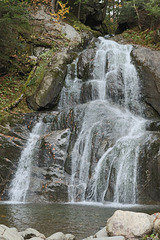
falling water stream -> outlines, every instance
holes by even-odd
[[[113,41],[99,38],[97,45],[96,55],[94,61],[94,68],[92,76],[85,84],[85,86],[90,85],[92,90],[90,101],[85,104],[84,116],[81,129],[72,151],[72,174],[69,186],[69,201],[73,202],[78,201],[96,201],[103,202],[110,199],[114,202],[131,203],[136,203],[136,184],[139,146],[143,140],[145,129],[146,120],[142,118],[142,106],[140,103],[140,88],[139,79],[135,68],[131,61],[130,53],[132,49],[132,45],[121,45]],[[79,79],[76,74],[77,68],[75,68],[75,76],[74,83],[69,71],[66,81],[66,86],[63,90],[60,105],[60,109],[80,104],[80,96],[82,87],[85,83]],[[112,141],[94,165],[94,171],[92,168],[93,142],[96,134],[108,135],[108,141]],[[112,183],[112,194],[107,191]]]
[[[11,203],[12,202],[25,202],[26,196],[29,186],[30,182],[30,178],[32,166],[32,164],[34,160],[36,152],[38,141],[41,135],[44,131],[44,125],[42,121],[42,119],[40,119],[35,125],[32,130],[32,131],[29,136],[28,140],[24,149],[21,154],[21,157],[20,157],[18,166],[17,171],[13,180],[11,183],[9,195]]]
[[[95,55],[93,62],[93,70],[90,78],[84,81],[78,78],[77,71],[77,66],[78,58],[74,63],[75,67],[73,75],[71,64],[68,69],[65,86],[62,91],[59,106],[60,112],[70,108],[79,109],[83,114],[83,119],[79,119],[80,125],[78,126],[79,132],[72,150],[71,157],[71,175],[68,186],[69,202],[84,201],[92,201],[99,202],[110,201],[118,203],[136,203],[136,189],[139,149],[139,147],[144,140],[146,120],[143,117],[143,105],[141,101],[140,87],[139,78],[136,69],[132,63],[130,55],[132,49],[132,45],[121,45],[111,40],[106,40],[101,37],[97,40]],[[15,201],[25,201],[26,195],[29,187],[31,170],[37,143],[44,127],[41,119],[33,129],[30,135],[26,146],[22,152],[17,171],[11,185],[10,196],[10,200]],[[81,100],[82,92],[84,88],[88,90],[89,94],[84,102]]]

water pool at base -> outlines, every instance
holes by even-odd
[[[79,204],[68,204],[46,203],[42,204],[38,203],[18,204],[14,204],[5,202],[1,202],[0,207],[0,224],[4,224],[9,227],[16,227],[20,231],[24,230],[29,227],[34,228],[41,232],[47,237],[56,232],[60,231],[64,233],[70,233],[76,236],[76,239],[82,239],[91,235],[95,233],[105,226],[108,218],[118,209],[126,210],[130,211],[143,212],[151,214],[160,211],[160,206],[158,205],[151,206],[141,205],[113,205],[112,203],[102,204],[81,203]]]

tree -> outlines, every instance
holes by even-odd
[[[77,16],[78,20],[80,20],[81,6],[81,5],[86,3],[89,1],[87,0],[76,0],[74,4],[78,5],[78,11]]]
[[[0,73],[4,73],[9,70],[10,67],[14,64],[14,60],[16,57],[19,50],[23,48],[23,43],[21,39],[22,39],[24,35],[28,33],[29,29],[29,24],[27,16],[27,12],[26,7],[24,3],[17,0],[2,0],[4,1],[0,1]]]
[[[150,0],[150,1],[146,3],[145,8],[145,9],[151,17],[151,29],[154,29],[160,22],[160,1],[158,0]]]

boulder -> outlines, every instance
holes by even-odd
[[[112,217],[108,219],[106,229],[107,227],[107,231],[110,236],[116,236],[120,235],[123,236],[128,239],[133,238],[138,238],[151,233],[153,228],[153,220],[154,220],[153,216],[143,213],[139,213],[131,212],[127,211],[117,210],[113,215]]]
[[[154,231],[159,234],[160,234],[160,219],[156,219],[154,222]]]
[[[65,234],[65,240],[75,240],[75,236],[71,234]]]
[[[24,239],[18,232],[16,228],[8,228],[8,227],[4,225],[0,225],[0,239],[3,240],[24,240]]]
[[[36,230],[32,228],[28,228],[24,231],[18,233],[25,239],[36,238],[42,239],[40,240],[45,239],[45,236]]]
[[[60,27],[62,34],[64,34],[67,39],[71,41],[78,42],[76,43],[81,43],[81,39],[82,41],[80,34],[74,29],[76,28],[74,28],[70,25],[66,23],[64,23],[60,25]]]
[[[152,214],[152,215],[154,219],[154,223],[153,230],[154,233],[160,234],[160,212],[159,212]]]
[[[94,239],[95,238],[107,237],[108,235],[106,229],[106,227],[103,228],[94,235]]]
[[[58,233],[53,234],[49,237],[45,240],[65,240],[65,234],[61,232],[56,232]]]
[[[55,55],[52,51],[49,51],[42,56],[40,64],[37,67],[34,72],[31,73],[30,78],[30,85],[33,81],[38,84],[36,84],[35,89],[33,93],[28,92],[27,102],[29,107],[35,110],[45,109],[51,108],[57,105],[59,99],[60,93],[63,87],[64,82],[67,71],[67,64],[72,61],[71,59],[71,55],[66,51],[68,50],[63,50],[65,51],[60,52]]]
[[[153,50],[149,48],[147,48],[140,46],[137,45],[133,47],[132,54],[135,58],[135,59],[141,63],[145,66],[148,67],[158,78],[160,75],[160,70],[159,66],[160,56],[160,51]],[[157,83],[157,87],[160,91],[160,83]]]

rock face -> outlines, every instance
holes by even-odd
[[[158,132],[148,131],[148,133],[146,136],[144,143],[141,147],[140,149],[139,160],[138,174],[137,181],[137,201],[140,203],[152,203],[152,204],[159,201],[160,195],[160,189],[159,191],[160,185],[159,186],[160,180],[159,174],[160,168],[159,170],[160,162],[159,149],[160,139],[160,133]]]
[[[151,49],[139,46],[134,46],[132,53],[133,56],[139,66],[139,67],[141,74],[140,74],[142,79],[143,89],[142,89],[144,96],[146,102],[153,107],[153,109],[157,111],[160,115],[160,107],[159,103],[160,99],[160,70],[159,66],[160,58],[160,51],[151,50]]]
[[[27,201],[43,201],[45,200],[57,202],[62,201],[64,202],[68,200],[68,190],[64,168],[67,155],[67,152],[70,134],[70,129],[66,129],[62,130],[57,130],[49,133],[41,138],[41,143],[37,157],[37,163],[33,165],[30,184],[29,190],[27,196]]]
[[[112,236],[120,235],[123,236],[128,239],[133,238],[138,238],[143,236],[152,232],[154,218],[148,214],[125,211],[117,210],[112,217],[108,219],[107,224],[107,228],[106,226],[109,235]]]
[[[84,81],[91,78],[92,76],[93,67],[95,55],[95,49],[87,49],[83,51],[80,55],[78,59],[77,68],[77,76]]]

